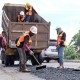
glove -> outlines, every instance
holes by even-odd
[[[30,50],[30,55],[34,55],[34,52]]]

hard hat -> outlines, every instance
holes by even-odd
[[[22,11],[21,10],[20,15],[24,15],[24,11]]]
[[[61,29],[61,27],[56,27],[56,31],[57,30]]]
[[[32,26],[30,29],[31,32],[35,34],[37,34],[37,30],[36,26]]]
[[[30,3],[26,3],[26,6],[30,6]]]

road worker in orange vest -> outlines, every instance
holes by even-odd
[[[25,16],[24,11],[21,11],[17,18],[17,22],[25,22]]]
[[[31,3],[26,3],[25,10],[26,14],[25,21],[28,22],[29,22],[32,15],[32,11],[33,9],[31,5],[29,4]]]
[[[58,51],[58,55],[59,59],[58,61],[59,63],[59,67],[57,68],[64,68],[63,62],[64,54],[64,50],[66,38],[66,33],[59,27],[57,27],[56,30],[58,35],[57,39],[57,43],[56,43]]]
[[[36,26],[32,26],[29,31],[27,31],[24,33],[17,39],[16,44],[19,55],[20,59],[19,58],[20,62],[19,71],[24,72],[30,72],[30,70],[26,69],[26,55],[25,50],[28,54],[33,55],[33,53],[30,49],[29,46],[31,45],[32,41],[31,37],[35,35],[36,33],[37,35],[37,30]]]

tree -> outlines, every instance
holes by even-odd
[[[76,53],[75,46],[73,45],[69,45],[65,47],[65,49],[64,54],[65,52],[64,57],[66,59],[75,59],[76,57]]]
[[[64,55],[65,59],[80,59],[80,53],[77,49],[79,46],[80,48],[80,29],[79,32],[73,36],[72,40],[71,41],[68,46],[66,46],[65,50],[64,54],[65,53]]]
[[[76,46],[80,46],[80,29],[79,32],[73,36],[72,40],[75,44]]]

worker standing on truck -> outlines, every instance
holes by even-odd
[[[24,22],[25,20],[25,16],[24,11],[20,11],[20,13],[17,18],[17,22]]]
[[[64,50],[66,38],[66,33],[63,31],[62,30],[59,26],[57,29],[56,27],[57,35],[58,33],[57,41],[57,45],[58,53],[59,61],[58,59],[59,65],[58,69],[59,68],[64,68],[63,62],[64,54]]]
[[[31,7],[30,3],[26,3],[25,9],[26,15],[25,19],[27,23],[28,22],[29,22],[32,15],[32,5]]]
[[[33,51],[30,50],[29,46],[30,46],[32,41],[31,37],[35,34],[37,34],[37,28],[34,26],[32,26],[29,31],[27,31],[24,33],[17,39],[16,44],[19,55],[20,59],[20,64],[19,71],[24,72],[30,72],[30,71],[26,69],[26,55],[25,51],[28,52],[27,54],[33,55]]]

